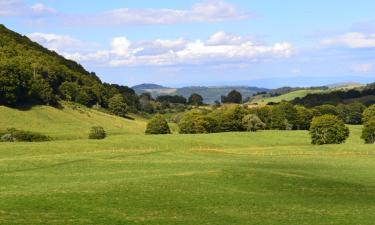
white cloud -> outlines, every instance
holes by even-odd
[[[30,39],[41,44],[49,49],[56,51],[67,50],[72,50],[82,48],[86,44],[81,41],[70,36],[66,35],[60,35],[44,33],[32,33],[28,35],[27,35]]]
[[[93,14],[72,15],[64,20],[65,25],[74,26],[88,25],[95,26],[114,26],[137,25],[150,25],[173,24],[199,22],[220,22],[228,20],[238,20],[250,18],[252,14],[239,10],[235,5],[219,0],[213,0],[194,4],[190,10],[166,9],[158,9],[142,8],[138,9],[130,8],[121,8],[110,11]]]
[[[41,3],[37,3],[30,7],[30,9],[31,9],[33,13],[40,15],[47,14],[53,14],[58,12],[55,9],[48,7]]]
[[[80,62],[97,63],[101,63],[102,65],[118,67],[119,66],[167,66],[190,65],[218,65],[222,64],[231,65],[237,64],[241,66],[260,61],[265,61],[289,57],[293,50],[291,44],[284,42],[271,45],[257,45],[249,41],[245,42],[240,42],[229,44],[208,44],[209,41],[204,42],[199,40],[189,42],[182,39],[172,40],[160,40],[144,42],[131,42],[125,37],[115,37],[111,43],[111,49],[87,53],[86,54],[79,51],[72,52],[61,50],[60,52],[66,57]]]
[[[366,63],[364,64],[354,64],[351,69],[352,69],[352,71],[360,73],[368,73],[373,71],[374,69],[374,64],[370,63]]]
[[[360,48],[374,48],[375,46],[375,34],[366,34],[358,32],[350,32],[334,38],[330,39],[323,40],[322,43],[323,45],[330,46],[334,45],[339,46],[343,46],[355,49]]]
[[[249,41],[249,38],[245,38],[243,37],[230,34],[221,31],[214,34],[208,39],[207,44],[212,45],[224,45],[241,44]]]
[[[56,10],[52,8],[48,7],[41,3],[37,3],[31,6],[27,5],[24,1],[20,0],[0,0],[0,16],[41,16],[53,14],[57,13],[57,10]]]
[[[291,71],[292,74],[301,74],[302,70],[301,72],[301,69],[297,68],[293,68]]]

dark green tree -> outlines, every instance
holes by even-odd
[[[224,103],[230,103],[241,104],[242,102],[242,97],[241,93],[235,90],[231,90],[233,91],[229,92],[227,96],[222,96],[221,98],[221,102]]]
[[[196,93],[192,93],[194,94],[191,94],[188,100],[188,102],[191,106],[192,105],[198,106],[203,105],[203,97],[200,95]]]
[[[363,112],[363,116],[362,117],[363,123],[367,123],[368,122],[373,118],[375,118],[375,105],[372,105]]]
[[[111,112],[115,115],[122,117],[126,117],[127,112],[127,108],[128,108],[122,95],[120,94],[118,94],[109,99],[109,104],[108,104],[110,112]]]

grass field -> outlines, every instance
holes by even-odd
[[[108,138],[102,141],[87,141],[77,130],[75,140],[69,132],[80,128],[68,123],[64,125],[63,118],[56,118],[40,129],[54,135],[57,140],[45,143],[0,143],[0,224],[142,224],[147,225],[190,224],[222,224],[301,225],[340,224],[373,225],[375,220],[375,146],[365,145],[359,139],[361,127],[351,126],[351,137],[344,145],[311,146],[307,131],[267,131],[255,133],[230,133],[203,135],[184,135],[148,136],[140,134],[144,127],[144,121],[103,120],[103,124],[112,129]],[[66,119],[75,114],[82,123],[83,131],[92,121],[101,122],[103,115],[87,117],[66,110],[55,112],[54,116],[69,114]],[[39,120],[30,117],[30,128],[37,129]],[[0,112],[2,127],[7,109]],[[28,127],[20,122],[12,120],[15,126]],[[42,108],[37,108],[27,112],[16,113],[37,113]]]
[[[318,90],[302,89],[304,90],[300,90],[289,92],[289,93],[274,97],[260,98],[255,98],[255,99],[251,101],[251,103],[264,104],[266,104],[270,102],[274,102],[277,103],[283,101],[289,101],[293,100],[298,97],[302,98],[309,94],[321,93],[325,91],[326,90]]]

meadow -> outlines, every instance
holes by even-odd
[[[25,128],[37,129],[34,113],[46,113],[45,119],[56,113],[67,113],[64,122],[51,123],[39,128],[55,137],[55,141],[43,143],[0,143],[0,224],[143,224],[147,225],[188,224],[315,224],[375,224],[375,148],[371,145],[364,145],[360,139],[361,126],[351,126],[351,136],[345,145],[312,146],[307,131],[263,131],[255,133],[226,133],[216,134],[149,136],[141,133],[146,123],[140,119],[122,121],[119,126],[105,120],[106,115],[90,110],[82,114],[82,110],[69,108],[59,111],[45,106],[26,111],[13,111],[12,115],[19,113],[25,117]],[[67,122],[75,120],[88,125],[102,122],[110,130],[108,139],[97,141],[84,139],[87,127],[79,128]],[[13,109],[1,108],[0,114],[3,119]],[[22,123],[14,124],[22,129]]]

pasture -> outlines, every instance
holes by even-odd
[[[74,119],[67,115],[65,123],[53,123],[39,128],[55,138],[53,142],[39,143],[0,143],[0,224],[140,224],[149,225],[188,224],[238,224],[287,225],[291,224],[338,225],[352,224],[373,225],[375,220],[375,146],[364,145],[360,139],[361,126],[351,126],[351,136],[345,145],[312,146],[307,131],[265,131],[254,133],[226,133],[216,134],[151,136],[143,135],[144,121],[138,119],[134,121],[124,120],[120,124],[103,119],[107,116],[90,112],[86,114],[67,113],[87,125],[80,128],[75,125],[61,125]],[[91,124],[102,120],[109,131],[109,138],[101,141],[87,140],[83,138]],[[30,128],[38,128],[32,116],[24,121]],[[2,108],[0,115],[4,118],[8,109]],[[33,114],[33,110],[26,112],[17,112],[26,116]]]

